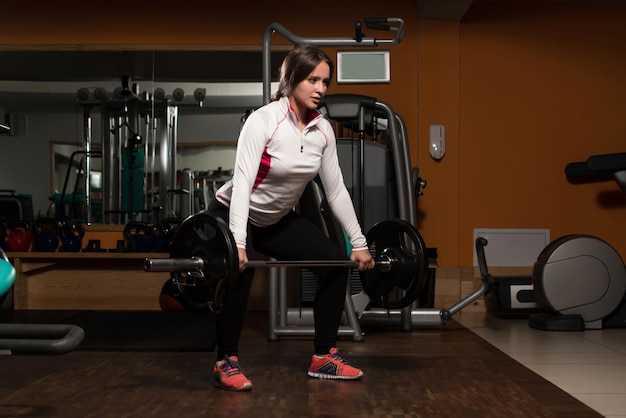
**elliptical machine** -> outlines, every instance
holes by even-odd
[[[588,235],[575,234],[561,237],[551,242],[540,254],[533,268],[533,285],[538,305],[545,311],[529,315],[529,325],[533,328],[550,331],[581,331],[587,329],[601,329],[605,327],[626,327],[626,269],[621,257],[613,247],[602,239]],[[626,192],[626,153],[594,155],[585,161],[569,163],[565,170],[568,179],[576,181],[614,179],[619,185],[622,191]]]

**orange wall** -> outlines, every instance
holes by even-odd
[[[419,229],[428,247],[438,247],[439,264],[443,266],[459,266],[459,217],[460,205],[459,182],[460,153],[459,140],[459,24],[455,22],[421,21],[419,27],[418,59],[419,63],[418,106],[418,164],[421,176],[428,182],[423,194],[418,201],[418,211]],[[436,161],[431,158],[429,152],[429,128],[430,124],[444,124],[446,131],[446,154],[442,160]]]
[[[613,182],[578,185],[569,184],[562,173],[566,162],[582,160],[593,154],[626,151],[626,5],[616,3],[578,2],[474,2],[461,22],[417,21],[417,1],[361,0],[356,8],[353,1],[341,0],[295,13],[282,4],[273,9],[260,2],[242,1],[220,5],[180,1],[169,7],[124,3],[93,3],[83,11],[81,2],[65,2],[63,12],[54,3],[38,7],[36,14],[17,1],[3,6],[3,23],[0,27],[0,48],[109,48],[117,44],[129,49],[142,47],[211,49],[238,46],[260,47],[266,26],[277,21],[300,36],[353,36],[352,22],[366,16],[401,16],[407,23],[405,38],[392,49],[392,84],[373,86],[333,86],[331,92],[351,92],[375,96],[389,103],[406,120],[412,155],[428,185],[419,201],[420,229],[428,246],[438,247],[440,266],[471,266],[473,228],[550,228],[553,238],[570,232],[592,233],[607,240],[626,256],[626,199]],[[437,163],[428,156],[428,125],[446,124],[447,155]],[[273,44],[287,43],[276,34]]]
[[[607,3],[476,2],[460,22],[419,21],[418,163],[428,186],[419,203],[422,221],[420,230],[427,244],[439,248],[439,265],[444,266],[471,266],[473,258],[473,228],[550,228],[552,238],[571,233],[590,233],[605,239],[626,257],[626,198],[613,181],[590,184],[570,184],[563,174],[567,162],[582,161],[592,154],[626,152],[626,5]],[[428,125],[437,123],[446,124],[447,155],[437,163],[428,156]]]
[[[614,182],[571,185],[564,176],[564,167],[569,162],[586,160],[589,155],[626,151],[626,4],[590,3],[519,5],[477,3],[460,26],[460,92],[459,96],[460,156],[459,176],[460,224],[459,236],[461,265],[467,265],[472,255],[472,228],[550,228],[552,238],[571,233],[595,234],[611,243],[626,257],[626,197]]]

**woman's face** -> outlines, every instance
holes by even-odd
[[[324,96],[325,96],[330,80],[330,70],[329,65],[323,61],[309,74],[309,76],[296,85],[292,93],[292,98],[297,106],[302,109],[316,109]]]

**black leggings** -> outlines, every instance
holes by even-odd
[[[316,226],[293,210],[275,224],[267,227],[259,227],[248,224],[247,254],[249,260],[254,260],[256,251],[279,260],[346,260],[345,250],[341,249]],[[317,267],[309,269],[319,278],[314,303],[314,326],[315,330],[314,349],[316,354],[325,354],[335,347],[347,290],[348,269],[344,267]],[[237,356],[239,340],[243,326],[254,270],[250,268],[240,274],[235,286],[229,290],[224,308],[216,319],[217,340],[218,344],[217,353],[218,361],[225,356]],[[208,212],[223,219],[228,222],[229,209],[214,199],[209,204]]]

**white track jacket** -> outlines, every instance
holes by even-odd
[[[241,130],[237,146],[234,176],[216,192],[216,198],[230,208],[230,229],[234,236],[238,248],[246,248],[247,225],[248,221],[257,226],[268,226],[277,222],[296,206],[307,184],[319,173],[328,202],[333,213],[348,235],[353,250],[367,249],[367,244],[356,215],[352,201],[343,181],[343,177],[338,160],[335,135],[331,124],[318,111],[309,111],[308,124],[302,132],[299,128],[297,117],[286,96],[276,101],[272,102],[251,113]]]

